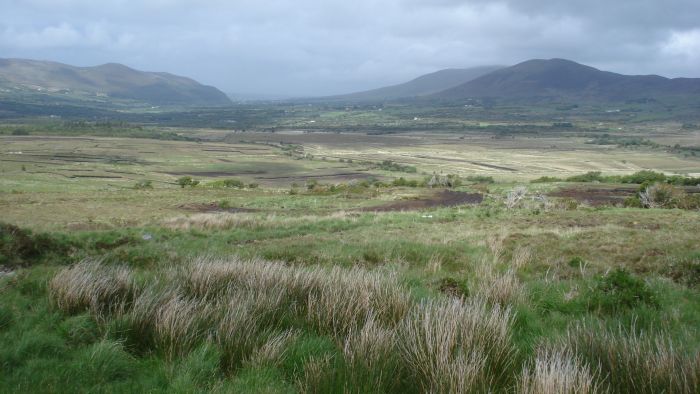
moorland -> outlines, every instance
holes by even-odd
[[[107,108],[19,101],[5,100],[0,131],[0,392],[351,392],[692,393],[700,391],[700,123],[695,99],[604,101],[575,100],[518,102],[499,100],[357,102],[336,100],[236,104],[218,108]]]

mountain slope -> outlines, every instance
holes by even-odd
[[[508,98],[566,98],[591,99],[626,100],[644,97],[655,97],[677,95],[691,95],[700,94],[700,79],[682,78],[670,79],[654,75],[632,76],[603,71],[571,61],[562,59],[553,59],[545,60],[537,59],[527,61],[508,68],[500,69],[460,85],[435,94],[433,98],[452,99],[479,97]]]
[[[445,69],[418,77],[408,82],[366,91],[330,97],[330,99],[346,100],[351,101],[369,101],[388,100],[424,96],[439,92],[449,88],[454,87],[499,69],[499,66],[483,66],[465,69]]]
[[[51,95],[83,101],[88,100],[107,101],[111,99],[136,101],[156,105],[212,106],[227,105],[231,103],[226,95],[214,87],[202,85],[191,79],[166,73],[142,72],[120,64],[111,63],[93,67],[77,67],[54,62],[19,59],[0,59],[0,85],[4,93],[22,93],[25,98],[28,94],[39,95]]]

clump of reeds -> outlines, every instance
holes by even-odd
[[[662,332],[651,336],[642,332],[637,332],[634,328],[613,330],[597,325],[581,326],[572,329],[566,339],[566,345],[578,357],[597,369],[598,377],[615,392],[654,393],[700,393],[700,352],[688,353],[674,345],[671,339]]]
[[[476,300],[467,301],[455,300],[426,301],[415,307],[403,322],[398,333],[401,339],[399,345],[403,359],[412,373],[418,376],[423,392],[464,392],[477,391],[492,384],[502,383],[507,378],[515,351],[511,342],[511,330],[513,315],[509,308],[488,307],[484,301]]]
[[[539,349],[533,363],[524,367],[518,385],[518,391],[523,394],[588,394],[597,393],[602,391],[593,373],[588,366],[568,351],[560,349]]]
[[[163,225],[168,228],[178,230],[189,230],[193,229],[208,230],[222,230],[234,228],[253,228],[259,226],[259,220],[248,214],[221,212],[216,213],[202,213],[186,216],[179,216],[168,219],[163,222]]]
[[[135,287],[131,270],[123,266],[107,266],[98,261],[90,260],[84,260],[78,263],[59,271],[50,281],[48,287],[51,298],[57,307],[67,313],[76,313],[87,310],[97,316],[113,312],[120,308],[134,296]]]

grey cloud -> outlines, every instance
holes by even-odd
[[[117,61],[145,70],[163,70],[187,75],[230,92],[273,93],[291,95],[331,94],[359,90],[397,82],[445,67],[464,67],[488,64],[511,64],[531,58],[563,57],[623,73],[655,73],[671,76],[700,76],[700,3],[696,0],[674,0],[670,1],[636,0],[603,1],[509,0],[498,1],[408,0],[298,1],[209,0],[205,2],[192,0],[20,0],[4,6],[0,19],[0,56],[50,59],[83,65]]]

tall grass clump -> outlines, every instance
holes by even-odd
[[[564,350],[546,349],[540,349],[533,363],[524,367],[518,384],[518,392],[522,394],[589,394],[602,392],[600,387],[589,367],[569,352]]]
[[[416,376],[423,392],[439,392],[454,393],[484,391],[493,386],[506,387],[510,378],[515,351],[511,342],[511,329],[513,322],[513,315],[510,309],[497,306],[489,308],[484,301],[472,300],[466,302],[459,300],[432,300],[423,302],[414,308],[404,321],[399,330],[399,347],[403,358],[412,374]]]
[[[131,270],[123,266],[105,266],[98,261],[84,260],[79,263],[61,270],[50,280],[48,287],[51,298],[59,309],[70,314],[78,313],[86,310],[97,316],[116,311],[124,306],[134,296],[135,286]]]
[[[394,273],[359,269],[297,267],[263,260],[221,259],[202,257],[177,266],[160,269],[145,278],[143,286],[136,288],[131,270],[86,261],[61,271],[51,281],[51,298],[63,312],[76,313],[86,310],[97,317],[109,310],[111,320],[97,319],[107,337],[117,341],[134,355],[154,354],[176,364],[201,350],[203,358],[218,357],[220,371],[227,375],[265,370],[286,369],[288,351],[303,333],[327,340],[331,349],[320,354],[289,355],[303,364],[292,367],[289,378],[306,392],[400,392],[413,391],[458,393],[515,387],[517,374],[516,352],[511,337],[514,315],[505,303],[481,298],[467,299],[434,299],[417,303]],[[214,346],[217,351],[202,350],[202,346]],[[207,368],[203,373],[218,373],[216,369]],[[186,387],[185,381],[177,387]]]
[[[194,229],[205,230],[222,230],[236,228],[252,228],[259,227],[260,223],[257,219],[249,215],[234,213],[221,212],[219,213],[202,213],[189,216],[180,216],[168,219],[163,222],[164,227],[176,230],[190,230]]]
[[[400,362],[397,346],[397,335],[395,330],[383,328],[370,316],[362,327],[351,329],[343,344],[343,353],[348,369],[348,384],[359,392],[372,393],[379,393],[396,392],[401,385]]]
[[[599,380],[614,392],[647,393],[700,393],[700,352],[688,353],[679,348],[662,332],[652,336],[645,333],[638,333],[633,329],[609,330],[596,325],[577,327],[570,332],[566,340],[566,344],[576,356],[596,369]]]
[[[393,327],[404,318],[411,305],[411,301],[408,293],[391,274],[387,273],[382,274],[358,269],[344,270],[335,268],[327,272],[316,270],[311,274],[316,277],[319,285],[309,296],[307,306],[307,320],[323,334],[331,334],[337,338],[341,338],[347,335],[351,330],[362,326],[370,314],[381,323],[389,327]]]
[[[411,304],[409,293],[391,273],[370,272],[360,269],[288,267],[283,264],[257,260],[246,261],[235,258],[224,260],[201,258],[181,269],[179,281],[187,294],[212,300],[217,299],[232,291],[263,291],[273,290],[284,300],[285,306],[299,313],[305,313],[305,318],[320,332],[340,337],[346,335],[350,329],[363,323],[368,313],[372,312],[378,320],[387,325],[396,325],[405,315]]]
[[[272,336],[248,358],[247,363],[255,367],[268,366],[278,366],[282,364],[287,355],[287,350],[290,344],[297,340],[300,335],[300,331],[295,329],[288,329],[281,333]]]
[[[259,316],[254,313],[254,301],[251,297],[246,299],[242,298],[232,298],[225,307],[222,317],[216,329],[216,340],[222,352],[222,365],[227,372],[231,372],[240,367],[247,357],[253,354],[254,350],[263,346],[272,332],[269,327],[262,327]]]
[[[152,314],[154,343],[154,347],[159,350],[170,360],[187,354],[207,337],[210,329],[217,319],[217,311],[214,306],[198,299],[190,299],[174,292],[159,304]]]

